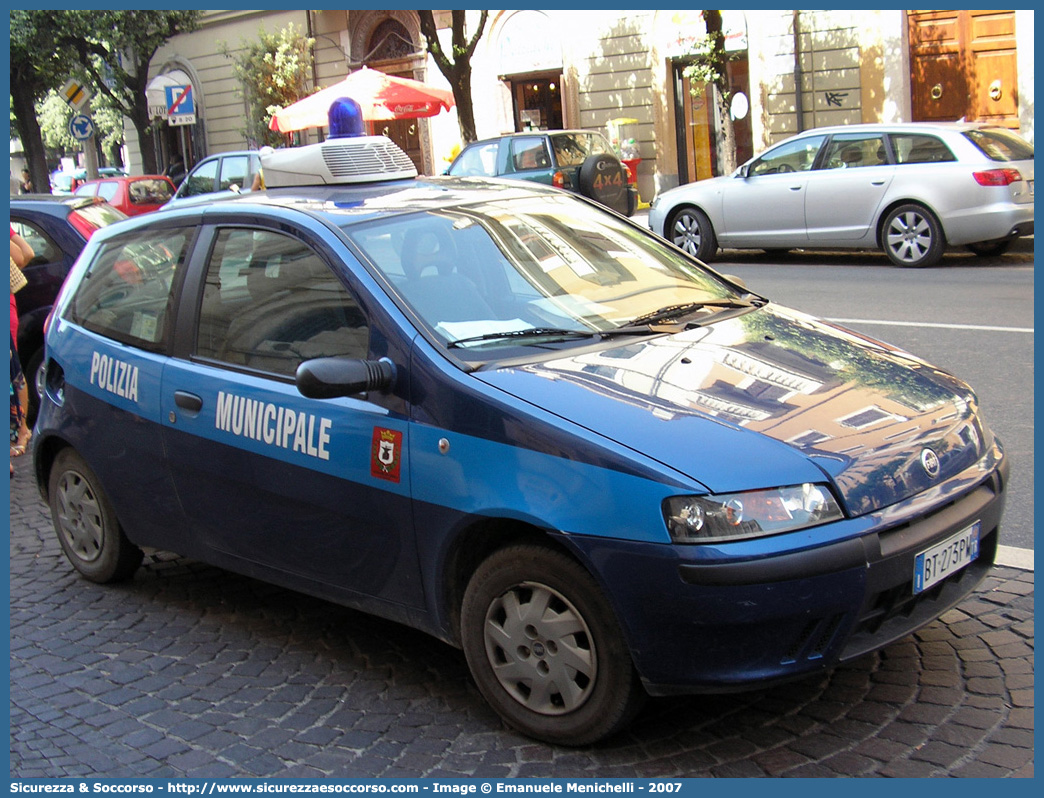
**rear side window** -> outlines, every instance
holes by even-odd
[[[135,205],[164,203],[172,197],[173,191],[170,184],[166,181],[155,179],[136,180],[128,184],[131,203]]]
[[[1034,150],[1032,145],[1011,132],[1001,128],[968,131],[963,134],[971,141],[991,160],[1003,162],[1034,159]]]
[[[955,157],[945,143],[935,136],[919,134],[891,134],[891,140],[898,164],[912,164],[956,161]]]
[[[355,299],[317,253],[296,238],[268,231],[234,228],[220,230],[208,263],[197,334],[196,354],[200,357],[232,365],[292,377],[301,361],[320,357],[366,358],[369,343],[368,324]]]
[[[550,165],[550,161],[543,137],[528,138],[511,139],[511,162],[515,171],[523,171],[535,169],[547,169]]]
[[[871,136],[849,136],[834,136],[827,147],[826,153],[820,168],[825,169],[854,168],[887,164],[888,159],[883,136],[879,135]]]
[[[221,169],[218,190],[228,190],[234,185],[241,189],[250,189],[254,170],[252,171],[249,156],[244,155],[240,156],[229,156],[221,159]]]
[[[138,231],[133,237],[116,238],[102,245],[77,288],[65,317],[89,330],[118,341],[153,351],[163,350],[169,339],[172,320],[172,293],[176,275],[183,264],[190,235],[189,230]]]

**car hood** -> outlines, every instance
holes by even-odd
[[[978,417],[977,400],[968,385],[901,350],[803,314],[771,304],[744,315],[673,335],[659,336],[543,362],[479,371],[474,377],[655,460],[718,493],[821,481],[828,475],[851,515],[865,514],[912,496],[966,469],[981,458],[989,444]]]

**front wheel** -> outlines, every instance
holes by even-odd
[[[941,226],[933,214],[922,206],[910,203],[898,206],[887,215],[883,228],[882,240],[884,251],[894,265],[905,267],[926,267],[936,265],[942,257],[945,243]]]
[[[670,216],[665,227],[665,232],[668,239],[684,251],[702,261],[707,262],[713,259],[717,251],[717,241],[711,222],[704,212],[695,208],[683,208]]]
[[[462,606],[461,635],[465,656],[481,693],[506,723],[533,738],[552,743],[576,746],[589,744],[615,733],[632,719],[645,697],[628,650],[611,609],[593,579],[579,564],[562,553],[536,545],[518,545],[496,552],[480,565],[467,586]]]
[[[143,551],[128,540],[119,525],[112,507],[104,492],[96,475],[75,451],[67,448],[59,453],[51,469],[48,496],[53,525],[62,549],[73,567],[91,582],[104,583],[126,579],[136,571],[143,558]]]

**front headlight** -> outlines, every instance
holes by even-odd
[[[826,485],[806,483],[801,485],[764,490],[715,495],[670,497],[664,501],[663,512],[672,539],[677,543],[695,543],[725,541],[753,538],[793,531],[843,519],[841,509]]]

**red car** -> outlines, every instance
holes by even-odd
[[[133,216],[157,210],[175,194],[176,187],[168,177],[161,175],[140,175],[103,178],[87,181],[76,189],[74,193],[78,196],[98,196],[129,216]]]

